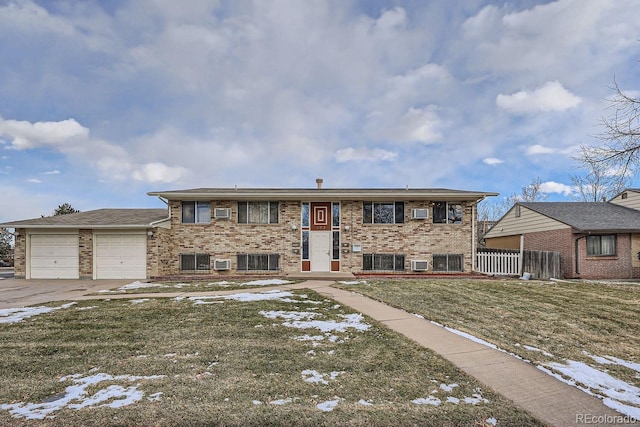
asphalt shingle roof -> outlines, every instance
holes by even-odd
[[[9,228],[15,228],[44,227],[49,226],[53,228],[104,227],[144,227],[149,226],[152,222],[159,221],[168,217],[168,210],[164,209],[98,209],[84,212],[25,220],[1,223],[0,227]]]
[[[640,230],[640,211],[615,204],[599,202],[524,202],[519,204],[527,208],[546,216],[566,224],[580,231],[613,232],[628,232]]]

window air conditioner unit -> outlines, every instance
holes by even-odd
[[[214,262],[214,270],[219,271],[225,270],[229,270],[231,266],[231,260],[229,259],[215,259]]]
[[[214,213],[214,218],[217,219],[229,219],[231,215],[231,209],[229,208],[215,208]]]
[[[428,217],[428,209],[424,208],[420,209],[413,209],[412,212],[412,218],[415,219],[427,219]]]
[[[411,263],[411,267],[412,271],[427,271],[428,269],[428,261],[426,260],[412,260]]]

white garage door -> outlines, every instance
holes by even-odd
[[[53,234],[32,234],[30,237],[30,252],[29,256],[30,274],[30,278],[35,279],[75,279],[79,278],[79,258],[78,235],[70,234],[55,235]]]
[[[96,279],[142,279],[146,278],[146,235],[128,234],[94,235],[96,252],[95,256],[96,264]]]

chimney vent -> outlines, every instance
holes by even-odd
[[[323,179],[322,178],[318,178],[316,179],[317,189],[322,189],[323,181]]]

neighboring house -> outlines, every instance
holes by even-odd
[[[561,252],[563,277],[588,279],[605,278],[640,278],[640,211],[620,205],[617,201],[610,202],[546,202],[516,203],[489,231],[485,236],[485,246],[489,248],[535,250]],[[636,202],[640,201],[640,193],[638,193]],[[629,191],[624,200],[629,200]]]
[[[209,188],[147,193],[158,197],[168,205],[168,209],[107,209],[53,217],[5,223],[0,226],[16,229],[15,277],[34,278],[154,278],[158,277],[293,274],[304,272],[383,273],[422,273],[473,272],[475,264],[477,202],[496,193],[439,189],[323,189],[319,181],[317,189],[271,189]]]

